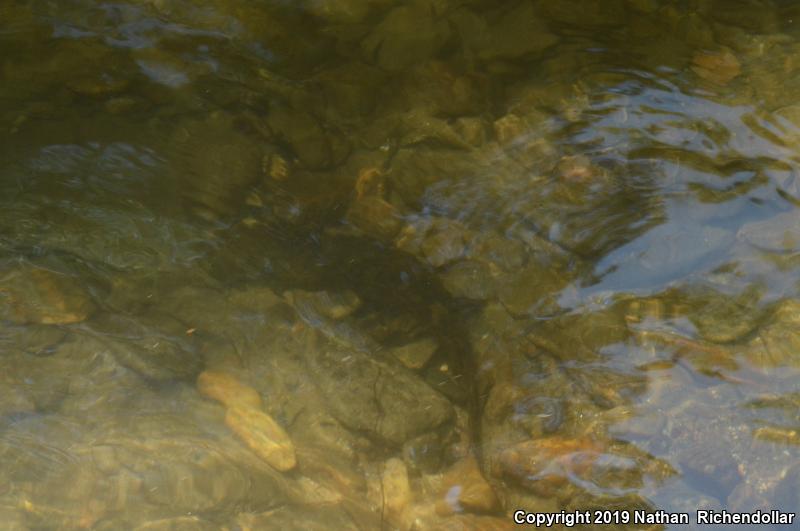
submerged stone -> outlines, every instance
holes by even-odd
[[[481,36],[477,37],[476,50],[479,56],[486,60],[499,59],[520,58],[539,53],[552,46],[558,42],[558,37],[549,31],[542,16],[536,9],[533,2],[524,1],[519,3],[515,7],[502,14],[495,22],[490,24],[485,33]]]
[[[104,338],[103,341],[108,352],[110,352],[119,364],[128,368],[146,379],[158,381],[164,381],[176,379],[183,380],[192,380],[203,370],[203,359],[193,351],[184,348],[179,341],[151,332],[140,337],[126,338],[121,336]]]
[[[404,364],[408,369],[419,369],[425,366],[438,348],[437,342],[430,338],[420,340],[395,348],[391,350],[392,354]]]
[[[260,394],[253,388],[241,382],[233,375],[218,371],[206,370],[201,373],[197,379],[197,388],[200,394],[204,396],[218,401],[227,407],[233,407],[239,405],[258,409],[262,407],[262,402]]]
[[[366,58],[389,70],[401,70],[424,61],[434,56],[446,42],[450,35],[450,30],[446,21],[437,18],[426,1],[416,1],[393,8],[361,43],[362,50]]]
[[[301,290],[293,290],[284,295],[289,302],[293,307],[297,308],[301,305],[307,308],[303,312],[307,314],[314,313],[327,317],[334,320],[340,320],[350,315],[354,312],[361,306],[362,302],[358,295],[354,292],[350,291],[324,291],[312,292]]]
[[[453,407],[443,396],[432,389],[419,377],[404,367],[380,361],[358,350],[340,350],[330,345],[305,353],[314,380],[322,393],[331,412],[344,426],[397,446],[411,438],[439,427],[453,418]]]
[[[498,295],[500,300],[509,312],[515,315],[529,315],[537,311],[550,312],[554,309],[553,302],[554,296],[567,285],[567,280],[562,272],[553,267],[549,267],[538,264],[529,263],[529,265],[522,269],[506,276],[498,287]]]
[[[440,220],[423,241],[421,247],[422,254],[428,262],[435,267],[440,267],[461,258],[464,254],[466,250],[467,241],[469,237],[468,231],[458,223],[447,220]]]
[[[381,480],[382,500],[382,506],[385,512],[387,519],[395,525],[403,529],[408,527],[406,523],[408,510],[412,500],[412,496],[407,469],[402,460],[393,457],[384,463]]]
[[[455,513],[467,512],[488,513],[496,510],[499,505],[499,501],[493,489],[483,476],[477,461],[474,456],[469,456],[454,465],[444,475],[442,482],[442,489],[437,502],[437,512],[443,515]]]
[[[350,152],[350,146],[344,135],[329,133],[309,112],[288,107],[276,106],[270,113],[267,119],[268,125],[275,135],[289,144],[302,165],[308,169],[316,170],[328,168],[343,162]]]
[[[692,64],[691,68],[700,78],[718,85],[726,85],[741,74],[741,67],[739,62],[735,55],[728,48],[724,48],[718,51],[703,50],[695,53],[692,58]]]
[[[446,290],[455,297],[461,297],[474,300],[488,300],[495,295],[497,282],[493,277],[489,268],[486,264],[472,260],[464,260],[451,265],[441,276],[442,282]]]
[[[777,368],[800,367],[800,313],[800,302],[790,299],[778,302],[769,320],[760,328],[755,336],[747,344],[745,351],[746,358],[760,368]]]
[[[226,425],[255,453],[270,465],[280,471],[288,471],[296,466],[296,461],[294,445],[286,432],[272,417],[255,408],[236,404],[227,410],[225,418]]]
[[[213,219],[221,215],[229,214],[236,208],[243,204],[248,188],[257,182],[260,172],[262,152],[257,141],[236,129],[233,116],[226,113],[218,112],[209,114],[202,119],[181,122],[181,126],[174,131],[170,139],[168,154],[172,171],[180,193],[191,211],[203,217]]]
[[[346,215],[346,220],[367,235],[383,242],[391,242],[403,227],[403,221],[395,206],[380,197],[368,196],[353,201]]]
[[[574,477],[586,477],[601,457],[604,451],[601,445],[589,439],[581,438],[568,438],[557,436],[552,436],[523,442],[502,451],[498,457],[500,465],[506,475],[544,495],[553,495],[556,489],[565,485]]]
[[[86,320],[95,310],[95,305],[89,295],[77,281],[69,276],[33,266],[15,268],[5,273],[0,280],[0,313],[18,324],[39,324],[60,325],[77,323]]]

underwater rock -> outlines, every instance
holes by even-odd
[[[452,466],[444,475],[442,479],[442,490],[440,494],[436,509],[438,514],[445,515],[455,513],[468,512],[487,513],[496,510],[500,504],[493,489],[483,476],[477,461],[474,456],[470,455]]]
[[[392,458],[384,463],[381,480],[382,502],[382,507],[387,519],[395,525],[403,529],[408,529],[407,512],[411,504],[412,497],[407,468],[403,461],[397,458]]]
[[[437,17],[426,1],[419,0],[393,8],[361,43],[362,51],[367,61],[375,62],[379,66],[388,70],[401,70],[422,62],[434,56],[444,45],[450,37],[450,29],[446,21]]]
[[[329,449],[308,445],[297,445],[298,470],[304,476],[310,477],[327,488],[330,488],[346,497],[362,498],[367,490],[367,482],[361,469],[355,458],[344,458],[340,453],[332,453]]]
[[[351,148],[349,143],[343,135],[329,132],[307,111],[294,109],[284,106],[275,106],[270,112],[267,118],[267,123],[269,127],[276,136],[288,143],[301,165],[310,170],[318,170],[330,168],[343,162],[349,154]]]
[[[31,413],[36,412],[36,405],[32,399],[19,384],[0,382],[0,418],[0,422],[8,415]]]
[[[204,363],[202,358],[194,352],[185,348],[180,342],[154,331],[145,331],[143,335],[139,337],[110,336],[102,339],[106,349],[119,364],[150,380],[165,381],[175,379],[193,381],[202,370]]]
[[[253,388],[241,382],[234,376],[225,372],[206,370],[201,373],[197,379],[197,388],[199,393],[204,396],[218,401],[227,407],[233,407],[237,405],[259,409],[263,406],[260,394]]]
[[[329,23],[336,24],[358,24],[374,9],[376,4],[380,7],[391,4],[391,0],[305,0],[304,4],[309,13],[324,20]]]
[[[257,141],[237,130],[233,116],[217,111],[201,119],[181,122],[181,126],[174,131],[169,141],[170,165],[181,194],[189,206],[196,214],[213,219],[218,216],[228,214],[243,203],[248,188],[256,183],[260,174],[262,153]]]
[[[535,4],[540,11],[542,17],[571,26],[594,28],[600,26],[623,24],[626,22],[627,16],[624,3],[620,0],[562,0],[558,2],[552,2],[548,0],[538,0]]]
[[[402,450],[403,458],[407,465],[414,471],[432,473],[438,471],[445,456],[446,446],[446,441],[438,432],[429,432],[409,440],[404,443]]]
[[[304,503],[311,505],[329,505],[338,504],[343,501],[344,497],[343,492],[329,488],[321,483],[317,482],[310,478],[306,477],[302,477],[297,480],[296,484],[299,488],[300,494]]]
[[[361,306],[362,302],[356,293],[351,291],[324,291],[312,292],[301,290],[292,290],[284,295],[293,307],[297,308],[299,304],[307,306],[306,312],[312,312],[334,320],[340,320],[350,315],[354,312]]]
[[[488,99],[484,79],[472,72],[468,73],[444,61],[433,60],[425,63],[414,69],[405,81],[401,90],[409,95],[407,105],[414,112],[426,113],[430,117],[452,117],[469,115],[474,116],[480,115],[486,108]],[[482,127],[482,121],[478,118],[464,118],[466,125]],[[454,142],[454,147],[464,147]],[[442,142],[445,146],[448,142]]]
[[[510,313],[521,316],[528,315],[538,311],[548,313],[554,311],[554,298],[559,291],[568,285],[568,281],[563,272],[558,271],[555,267],[547,267],[540,264],[530,263],[525,267],[504,277],[498,288],[499,299]]]
[[[306,358],[310,369],[330,411],[344,426],[397,446],[411,438],[439,427],[453,418],[453,407],[444,397],[432,389],[419,377],[404,367],[384,362],[355,349],[340,349],[329,343],[306,353]]]
[[[521,241],[504,237],[494,232],[487,231],[479,234],[472,241],[469,256],[474,259],[478,260],[507,272],[512,272],[518,270],[524,266],[527,259],[525,246]]]
[[[692,63],[691,68],[700,78],[720,86],[726,85],[741,74],[741,66],[738,60],[731,50],[723,48],[717,51],[703,50],[696,52],[692,57]]]
[[[759,322],[763,317],[763,313],[758,307],[760,293],[756,290],[747,290],[740,295],[734,297],[713,291],[705,293],[698,289],[692,289],[692,295],[699,295],[697,302],[693,301],[691,296],[689,302],[694,309],[689,314],[689,318],[702,338],[708,341],[719,343],[730,343],[743,338],[755,330]]]
[[[297,465],[294,446],[286,431],[271,417],[256,408],[236,404],[228,409],[225,416],[225,423],[250,449],[270,465],[280,471],[289,471]]]
[[[95,305],[90,296],[78,282],[70,276],[30,265],[13,268],[9,271],[4,272],[0,281],[0,314],[18,324],[37,324],[60,325],[77,323],[86,320],[95,310]]]
[[[496,120],[492,123],[495,139],[502,145],[508,145],[518,141],[524,141],[526,133],[530,133],[531,129],[525,120],[515,114],[507,114]]]
[[[422,243],[421,248],[422,254],[428,262],[434,267],[440,267],[446,264],[454,261],[462,257],[466,250],[467,240],[469,236],[468,231],[459,224],[450,222],[444,222],[442,223],[436,223]]]
[[[441,275],[442,282],[446,290],[455,297],[461,297],[473,300],[487,300],[495,296],[496,288],[496,283],[488,266],[484,263],[472,260],[462,260],[447,268]]]
[[[515,59],[527,57],[537,54],[554,45],[558,42],[558,37],[549,31],[542,16],[531,1],[521,1],[513,8],[501,14],[497,20],[490,23],[487,29],[477,35],[469,35],[466,39],[471,40],[477,54],[482,60]]]
[[[402,346],[391,349],[391,353],[409,369],[419,369],[425,366],[438,348],[437,342],[431,338],[427,338],[412,342]]]
[[[457,119],[454,125],[454,129],[461,137],[464,142],[474,147],[481,147],[487,142],[487,126],[482,119],[475,117],[462,117]]]
[[[585,476],[591,472],[594,465],[602,456],[603,446],[589,439],[552,436],[523,442],[506,449],[499,455],[499,463],[506,476],[515,480],[543,495],[552,495],[554,490],[567,484],[573,476],[578,477]]]
[[[390,203],[380,197],[374,196],[366,196],[352,201],[346,215],[346,220],[365,234],[380,241],[388,243],[392,241],[402,229],[404,222],[397,209]]]
[[[800,324],[800,301],[792,299],[782,300],[777,304],[769,320],[757,331],[756,336],[747,343],[745,355],[750,362],[761,368],[800,367]]]
[[[25,325],[15,338],[15,343],[22,351],[35,356],[46,356],[50,355],[56,350],[57,346],[65,340],[68,336],[68,332],[63,328],[45,325]]]

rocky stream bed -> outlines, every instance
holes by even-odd
[[[289,2],[134,0],[113,3],[75,2],[8,2],[0,7],[0,316],[0,529],[16,530],[513,529],[512,511],[640,510],[796,510],[800,503],[800,213],[799,8],[775,1],[550,0],[301,0]],[[597,526],[585,529],[668,529],[664,526]]]

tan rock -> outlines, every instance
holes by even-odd
[[[227,407],[242,406],[260,409],[262,405],[262,401],[259,393],[251,387],[241,382],[234,376],[223,372],[206,370],[199,375],[197,381],[197,388],[199,393],[204,396],[218,401]]]
[[[367,484],[361,471],[354,459],[345,458],[339,453],[326,448],[320,448],[301,444],[297,449],[300,465],[300,472],[303,476],[312,477],[317,481],[343,494],[344,498],[360,498],[367,489]]]
[[[225,421],[226,425],[255,453],[274,468],[280,471],[288,471],[296,466],[295,448],[287,433],[273,418],[256,408],[238,405],[234,405],[226,411]]]
[[[388,460],[385,464],[382,476],[383,507],[386,517],[393,523],[402,528],[408,528],[408,509],[411,503],[411,491],[407,469],[405,464],[401,459],[393,458]]]
[[[88,295],[78,283],[68,276],[39,268],[32,268],[13,273],[0,284],[0,306],[2,306],[4,297],[9,304],[11,321],[21,324],[54,324],[59,325],[77,323],[85,320],[96,308]]]
[[[347,221],[368,235],[382,241],[388,242],[393,240],[401,230],[403,226],[403,222],[399,212],[392,204],[379,197],[368,195],[362,198],[354,200],[351,204],[346,215]]]
[[[725,85],[741,74],[741,66],[739,60],[728,48],[724,48],[718,51],[702,50],[697,52],[693,55],[691,68],[700,78],[718,85]]]
[[[568,483],[570,477],[583,477],[590,473],[595,463],[603,453],[603,447],[598,443],[588,438],[572,438],[552,436],[522,442],[504,450],[499,457],[500,464],[506,476],[514,479],[541,495],[550,494]]]
[[[426,338],[392,349],[392,354],[402,362],[407,368],[415,370],[425,366],[438,348],[437,342],[431,338]]]
[[[490,512],[498,508],[499,502],[490,484],[484,479],[477,461],[474,456],[467,456],[466,458],[458,462],[445,473],[442,482],[442,491],[436,506],[436,512],[442,516],[466,511],[471,512]]]
[[[528,127],[524,120],[518,116],[513,114],[507,114],[494,122],[493,126],[495,137],[500,144],[507,144],[522,138],[527,131]]]

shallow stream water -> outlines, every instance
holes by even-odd
[[[598,516],[580,529],[715,529],[696,521],[697,511],[795,513],[800,502],[800,6],[784,0],[212,0],[2,1],[0,14],[0,530],[514,529],[514,512]],[[688,526],[662,520],[685,512]]]

